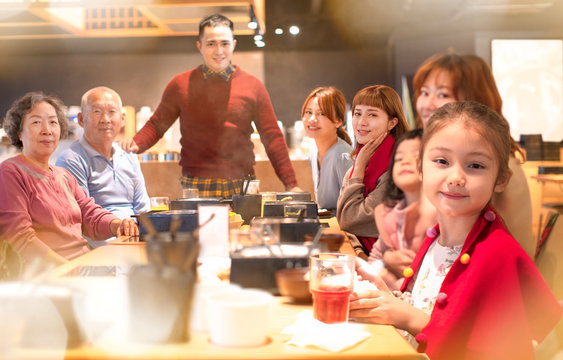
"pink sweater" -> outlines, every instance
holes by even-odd
[[[180,163],[184,175],[212,178],[230,178],[239,179],[248,174],[253,174],[254,159],[253,144],[250,137],[253,130],[250,122],[254,121],[269,158],[279,178],[288,189],[297,186],[296,176],[289,157],[287,147],[277,122],[269,96],[264,86],[258,79],[237,67],[229,82],[215,75],[205,80],[200,66],[175,76],[165,88],[161,101],[151,118],[134,137],[141,153],[155,144],[179,117],[181,136],[181,158]]]
[[[85,234],[95,239],[105,239],[111,237],[110,224],[116,217],[96,204],[77,183],[76,179],[64,168],[51,166],[51,172],[45,172],[33,166],[19,155],[0,163],[0,239],[9,241],[24,258],[43,257],[50,248],[60,255],[68,259],[74,258],[89,251],[86,240],[82,236],[82,228]]]
[[[374,211],[376,225],[379,232],[379,238],[374,245],[369,257],[369,261],[382,260],[385,252],[405,248],[417,252],[426,236],[427,229],[436,224],[434,213],[428,214],[421,214],[421,206],[418,201],[407,206],[404,199],[391,208],[382,203],[377,206]],[[384,274],[383,278],[389,287],[393,290],[397,289],[401,286],[403,279],[395,276],[392,272],[389,271]]]

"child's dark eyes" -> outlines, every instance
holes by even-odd
[[[447,160],[443,159],[435,159],[434,162],[438,164],[444,165],[448,165],[448,164]]]
[[[475,163],[473,163],[469,165],[469,168],[476,169],[483,169],[486,167],[481,164]]]

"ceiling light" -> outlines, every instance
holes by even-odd
[[[254,30],[258,28],[258,24],[257,22],[253,20],[248,23],[248,28],[249,28]]]
[[[265,46],[265,42],[260,40],[256,41],[255,40],[255,45],[260,48]]]
[[[263,36],[260,34],[258,34],[254,36],[254,40],[256,41],[260,41],[263,40]]]
[[[275,30],[275,34],[278,35],[284,34],[282,33],[284,32],[282,28],[276,28]]]
[[[300,28],[299,27],[294,25],[295,26],[291,26],[289,29],[290,34],[295,35],[299,34],[300,30]]]

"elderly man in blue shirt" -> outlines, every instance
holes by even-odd
[[[83,136],[60,154],[55,164],[65,168],[76,177],[79,185],[84,188],[89,195],[94,198],[96,203],[121,218],[127,218],[135,214],[139,214],[150,210],[150,201],[138,158],[135,154],[124,152],[120,146],[114,141],[125,121],[125,117],[120,96],[112,89],[105,87],[97,87],[87,91],[82,97],[81,104],[81,111],[78,115],[78,123],[84,130]]]

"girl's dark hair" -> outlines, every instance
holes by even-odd
[[[423,130],[421,129],[413,129],[403,134],[396,144],[393,153],[391,157],[391,161],[389,167],[389,171],[390,175],[384,185],[383,203],[388,207],[394,207],[398,202],[404,198],[404,193],[401,189],[397,187],[393,180],[392,174],[395,161],[395,156],[398,148],[401,143],[405,140],[414,139],[418,138],[418,139],[422,140]]]
[[[21,133],[25,116],[27,115],[36,104],[43,102],[50,104],[55,109],[60,127],[60,139],[66,138],[68,130],[66,116],[64,110],[64,106],[61,100],[56,97],[45,94],[41,92],[30,92],[15,101],[7,112],[5,117],[3,120],[3,128],[14,146],[20,150],[23,148],[23,144],[19,137]]]

